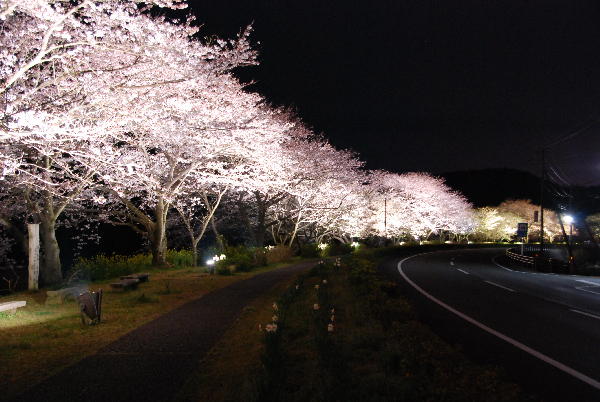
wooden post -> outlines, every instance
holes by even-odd
[[[28,290],[38,290],[39,276],[39,224],[28,224],[29,234],[29,283]]]

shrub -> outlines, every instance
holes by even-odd
[[[99,254],[90,259],[80,258],[77,260],[71,269],[68,276],[77,276],[83,280],[90,281],[104,280],[118,277],[146,270],[151,266],[152,258],[150,254],[140,254],[133,256],[128,256],[114,255],[109,257],[103,254]]]
[[[233,247],[228,245],[225,252],[227,265],[231,265],[235,266],[235,270],[241,272],[247,272],[251,271],[253,267],[252,263],[254,259],[254,254],[252,250],[245,247],[241,245]]]
[[[329,256],[349,254],[353,252],[353,248],[351,244],[352,243],[344,243],[338,244],[332,243],[334,244],[329,244],[328,250],[328,254]]]
[[[166,257],[167,262],[176,266],[193,266],[193,255],[191,250],[184,250],[179,251],[175,250],[168,250]]]
[[[577,267],[576,272],[578,275],[589,276],[600,276],[600,265],[595,265],[587,264],[589,265],[579,266]]]
[[[231,270],[229,267],[225,266],[219,266],[218,268],[217,266],[216,273],[219,275],[228,276],[232,274]]]
[[[252,266],[255,267],[263,267],[268,265],[268,250],[264,247],[260,247],[262,248],[257,248],[253,249],[253,259]]]
[[[303,244],[300,249],[301,258],[316,258],[320,257],[320,249],[319,249],[317,244],[311,243],[309,244]]]
[[[278,245],[280,246],[270,247],[267,251],[267,259],[268,263],[276,263],[285,262],[291,260],[294,254],[292,248],[288,246]]]

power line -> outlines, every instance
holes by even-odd
[[[554,158],[551,155],[552,163],[556,166],[556,170],[552,165],[548,164],[549,167],[557,178],[565,184],[569,186],[572,185],[572,182],[566,178],[566,176]],[[556,171],[558,170],[559,172]]]
[[[560,134],[554,138],[550,140],[551,141],[544,146],[546,148],[552,147],[563,142],[568,140],[584,132],[588,129],[593,126],[600,121],[600,116],[584,127],[578,130],[571,134],[565,133],[567,134]]]

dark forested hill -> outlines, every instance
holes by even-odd
[[[540,205],[541,193],[541,181],[539,177],[527,172],[514,169],[503,168],[505,169],[486,169],[443,173],[438,176],[446,179],[446,184],[455,190],[459,191],[469,199],[475,207],[496,206],[508,199],[530,199],[535,205]],[[545,185],[544,198],[544,208],[568,210],[571,206],[575,213],[582,213],[586,215],[600,212],[600,186],[590,187],[575,186],[571,188],[547,181]]]

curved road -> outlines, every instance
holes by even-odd
[[[380,269],[399,283],[416,304],[421,320],[451,344],[459,344],[469,356],[480,363],[503,367],[508,379],[521,384],[525,391],[536,394],[546,401],[600,401],[600,278],[570,276],[514,271],[501,266],[496,261],[505,251],[500,249],[478,249],[449,251],[429,253],[384,263]]]

